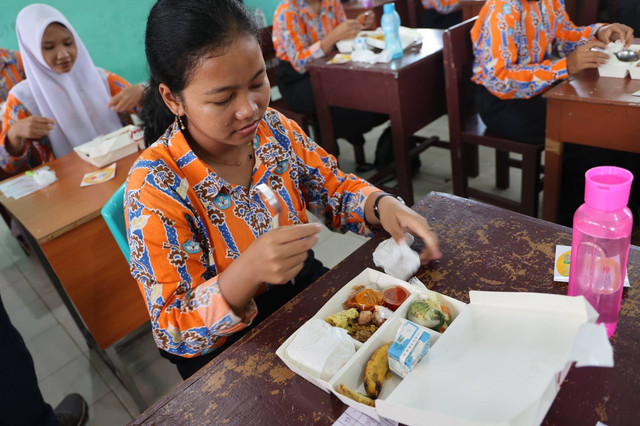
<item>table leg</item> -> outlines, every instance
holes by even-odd
[[[408,21],[409,27],[414,28],[418,28],[419,24],[418,19],[420,15],[418,8],[422,8],[422,3],[416,4],[418,0],[407,0],[408,14]]]
[[[398,105],[398,108],[393,108],[393,112],[390,116],[390,123],[392,131],[393,149],[394,153],[396,176],[398,184],[398,192],[408,206],[412,206],[414,203],[412,181],[412,174],[408,143],[408,136],[404,127],[401,115],[399,113],[400,109]]]
[[[563,143],[547,137],[545,145],[545,154],[543,204],[543,219],[552,222],[556,222],[558,218],[558,210],[560,199],[561,178],[562,170]]]
[[[331,117],[331,112],[330,107],[326,102],[319,73],[310,70],[316,108],[316,113],[320,130],[323,149],[324,148],[328,153],[338,157],[338,148],[334,133]]]

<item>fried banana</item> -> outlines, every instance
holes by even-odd
[[[339,393],[357,402],[373,407],[375,407],[375,401],[367,396],[352,390],[346,386],[341,383],[336,390]]]
[[[376,350],[367,363],[364,375],[364,385],[366,393],[373,399],[375,399],[379,396],[383,382],[389,370],[388,365],[388,356],[387,352],[392,342],[389,342]]]

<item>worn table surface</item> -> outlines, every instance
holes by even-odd
[[[567,142],[583,145],[640,153],[638,126],[640,119],[640,97],[631,95],[640,89],[640,80],[633,80],[629,78],[617,78],[599,77],[597,70],[584,70],[553,88],[544,95],[547,100],[547,112],[545,154],[545,169],[543,199],[543,219],[556,222],[560,195],[563,154],[563,144]],[[640,39],[636,39],[635,44],[640,43]]]
[[[446,113],[442,43],[443,30],[425,29],[417,29],[422,37],[421,43],[415,43],[404,50],[402,57],[387,63],[379,63],[372,65],[363,63],[327,64],[327,58],[318,59],[308,64],[308,69],[311,76],[323,147],[331,154],[337,155],[337,148],[331,118],[330,107],[339,107],[388,114],[391,125],[396,172],[398,184],[397,191],[409,205],[413,204],[412,180],[408,145],[407,141],[411,135]]]
[[[379,237],[368,242],[192,377],[183,383],[132,422],[138,424],[202,425],[207,424],[332,424],[347,408],[336,397],[326,393],[292,372],[276,357],[275,352],[281,343],[316,312],[339,289],[367,267],[373,267],[371,253],[380,241]],[[431,289],[468,303],[468,290],[521,291],[566,294],[566,284],[552,282],[555,244],[570,244],[570,229],[529,217],[447,194],[431,193],[413,207],[427,218],[439,236],[444,258],[437,264],[419,271],[418,276]],[[616,363],[616,368],[575,368],[571,370],[545,420],[545,424],[594,426],[598,420],[611,425],[633,425],[640,416],[640,396],[637,391],[640,380],[640,329],[637,322],[640,317],[640,249],[631,247],[628,272],[632,287],[624,293],[617,331],[612,338]]]

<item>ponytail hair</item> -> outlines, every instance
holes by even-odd
[[[239,0],[158,0],[149,13],[145,37],[145,49],[150,75],[150,83],[143,102],[142,118],[145,129],[145,146],[151,145],[164,133],[174,120],[174,116],[163,100],[159,92],[159,84],[164,83],[175,97],[180,98],[195,68],[202,59],[223,54],[238,36],[247,35],[254,37],[260,42],[259,29],[253,18]]]

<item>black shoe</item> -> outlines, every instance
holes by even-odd
[[[60,404],[54,410],[55,414],[60,426],[82,426],[86,422],[88,407],[86,402],[82,396],[76,393],[73,393],[66,396]]]

